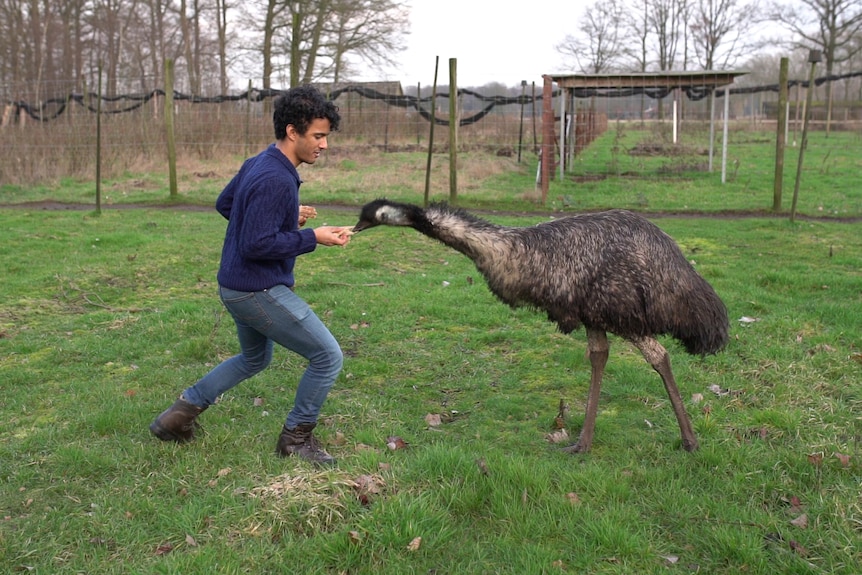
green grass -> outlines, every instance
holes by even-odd
[[[512,573],[818,573],[857,574],[860,560],[862,440],[862,350],[862,236],[859,223],[761,218],[739,219],[660,217],[653,221],[672,235],[729,306],[731,342],[718,356],[693,358],[668,339],[675,372],[702,448],[691,455],[681,450],[676,422],[659,378],[631,346],[613,337],[593,449],[589,455],[568,456],[547,441],[561,398],[571,406],[565,427],[574,438],[579,430],[589,376],[583,333],[563,337],[539,313],[510,309],[496,301],[468,259],[408,229],[382,228],[358,234],[347,248],[323,248],[299,260],[297,289],[326,321],[346,352],[345,368],[325,406],[319,433],[340,466],[326,473],[272,453],[303,365],[298,357],[278,349],[271,368],[236,388],[202,416],[203,435],[183,447],[154,440],[146,426],[183,388],[237,349],[232,325],[216,298],[214,280],[225,222],[214,211],[110,210],[104,212],[0,210],[0,252],[5,268],[0,318],[0,571],[44,573]],[[356,212],[321,208],[319,221],[352,225]],[[529,226],[542,216],[489,216],[497,222]],[[376,488],[365,501],[352,485],[366,475]],[[386,447],[388,436],[401,436],[410,446],[394,452]],[[443,415],[444,424],[432,429],[424,420],[428,413]]]

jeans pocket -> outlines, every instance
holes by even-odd
[[[256,292],[242,292],[221,287],[220,296],[224,305],[235,319],[240,322],[259,330],[265,330],[272,324],[272,320],[258,300]]]
[[[265,291],[261,296],[268,304],[272,306],[272,314],[278,318],[281,313],[285,314],[294,321],[299,322],[303,321],[312,311],[306,302],[289,288],[282,285],[278,285]]]

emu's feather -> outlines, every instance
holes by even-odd
[[[435,204],[426,209],[381,199],[364,205],[354,233],[379,225],[408,226],[453,248],[471,258],[494,294],[509,306],[530,306],[544,311],[564,334],[585,326],[588,350],[592,370],[584,423],[578,441],[565,449],[569,453],[586,452],[591,448],[603,374],[608,357],[607,331],[630,341],[662,378],[680,427],[683,448],[691,452],[699,447],[673,375],[668,353],[655,337],[667,333],[679,340],[690,354],[717,353],[728,341],[729,323],[725,306],[711,286],[694,269],[671,238],[642,216],[624,210],[569,216],[530,227],[507,227],[494,224],[446,204]]]
[[[509,227],[497,225],[445,204],[433,204],[426,210],[410,205],[378,200],[365,206],[355,231],[382,224],[408,226],[453,248],[472,259],[495,295],[510,306],[530,306],[544,311],[563,333],[569,333],[582,326],[604,330],[624,338],[670,334],[681,342],[690,354],[706,354],[718,352],[727,342],[729,325],[725,306],[712,287],[697,273],[671,238],[644,217],[625,210],[616,210],[565,217],[528,227]]]

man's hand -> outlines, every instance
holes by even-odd
[[[314,219],[317,215],[316,208],[309,206],[300,205],[299,210],[299,215],[298,222],[300,227],[304,226],[308,219]]]
[[[351,227],[323,226],[314,229],[314,231],[318,244],[329,246],[339,245],[344,247],[349,242],[353,232]]]

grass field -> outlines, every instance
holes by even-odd
[[[721,175],[721,146],[716,144],[713,171],[709,173],[706,134],[701,131],[681,134],[679,144],[672,144],[667,130],[639,130],[621,124],[610,129],[575,159],[564,181],[554,177],[544,203],[536,186],[537,162],[535,154],[525,152],[521,164],[515,158],[470,151],[458,155],[458,203],[464,207],[490,210],[531,212],[537,209],[557,213],[622,207],[649,213],[757,213],[773,216],[775,160],[774,134],[745,130],[730,131],[724,184]],[[313,166],[303,166],[300,171],[305,181],[302,191],[306,203],[356,206],[378,197],[423,203],[428,155],[418,152],[385,153],[376,148],[334,141],[329,151]],[[811,133],[805,155],[798,193],[797,214],[819,217],[862,218],[862,187],[858,181],[862,168],[862,135],[853,132]],[[211,207],[217,195],[244,160],[238,157],[209,162],[181,163],[178,167],[178,196],[170,200],[166,166],[163,172],[130,173],[104,182],[100,190],[102,206],[137,204],[186,204]],[[25,187],[0,184],[0,205],[45,200],[95,205],[96,193],[94,181],[68,178],[51,185]],[[429,193],[431,200],[449,200],[449,154],[439,153],[432,156]],[[799,149],[790,145],[786,148],[780,214],[790,213],[796,180]]]
[[[561,401],[568,406],[563,426],[573,439],[578,434],[589,377],[583,333],[562,336],[540,314],[499,304],[468,259],[407,229],[381,228],[361,233],[345,248],[322,249],[299,260],[297,289],[325,321],[345,349],[345,368],[324,408],[319,434],[340,465],[326,472],[272,453],[303,365],[297,357],[278,349],[270,369],[234,389],[200,418],[205,432],[190,445],[163,444],[146,427],[179,391],[236,350],[234,331],[214,292],[224,221],[212,211],[149,209],[89,211],[0,208],[0,252],[5,269],[0,320],[0,571],[15,573],[375,573],[564,573],[857,574],[862,560],[862,451],[862,367],[862,235],[859,223],[819,219],[652,216],[724,298],[731,318],[731,341],[724,352],[705,358],[687,356],[672,340],[665,342],[702,449],[690,454],[680,449],[679,430],[660,380],[632,346],[613,338],[592,453],[568,456],[550,441]],[[355,192],[325,168],[308,176],[304,203],[372,198],[382,178],[395,177],[374,164],[352,167]],[[528,204],[515,176],[474,163],[464,169],[478,197],[486,187],[510,191],[502,210],[518,210]],[[862,192],[843,180],[823,203],[826,213],[858,210]],[[668,182],[651,190],[646,212],[682,209]],[[83,188],[15,193],[22,200],[83,200]],[[317,223],[353,224],[359,209],[321,208]],[[615,195],[558,209],[589,209],[634,196],[616,179]],[[743,208],[743,192],[727,194],[739,211],[771,207],[771,187]],[[187,183],[186,199],[209,203],[225,170],[196,191]],[[549,215],[487,215],[499,224],[532,225]],[[159,187],[132,189],[122,202],[144,202]],[[689,211],[721,211],[696,195]],[[470,196],[477,207],[497,206],[497,201]],[[389,449],[392,437],[403,438],[406,448]]]

